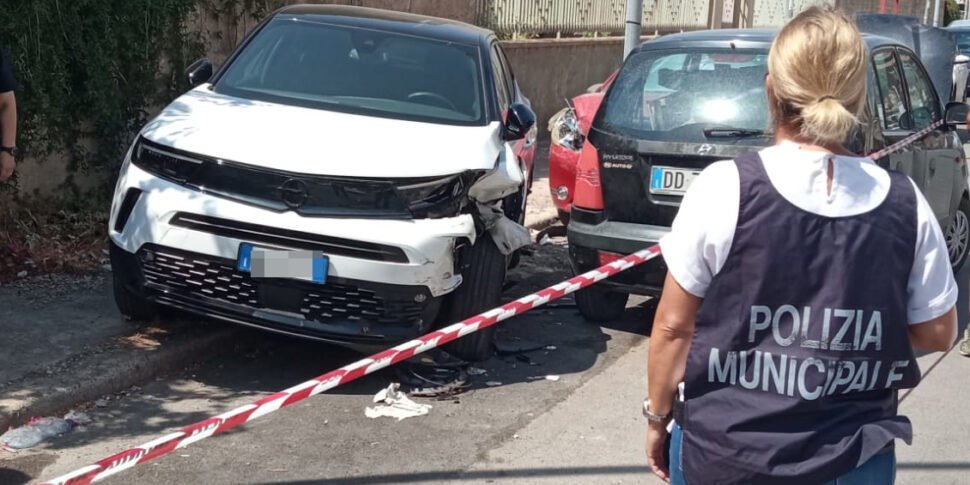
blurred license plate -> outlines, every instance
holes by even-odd
[[[273,250],[256,247],[245,243],[240,245],[237,267],[240,271],[248,272],[255,278],[282,278],[304,280],[319,283],[325,283],[328,275],[328,258],[318,251],[296,250]]]
[[[683,195],[687,190],[695,177],[700,174],[700,170],[672,168],[674,167],[653,166],[651,171],[650,194],[673,195]]]

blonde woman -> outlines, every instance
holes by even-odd
[[[660,242],[669,269],[648,349],[647,458],[654,473],[673,484],[706,485],[891,484],[895,474],[894,439],[912,440],[911,423],[896,410],[897,389],[914,387],[921,377],[912,349],[947,350],[956,339],[956,290],[942,233],[928,204],[911,180],[850,153],[842,145],[866,101],[866,47],[855,24],[831,8],[810,8],[780,31],[770,49],[766,84],[776,143],[760,152],[711,165],[696,180],[685,197],[670,234]],[[663,452],[670,414],[676,421],[670,436],[669,467]]]

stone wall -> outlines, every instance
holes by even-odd
[[[602,82],[622,64],[623,39],[618,37],[543,40],[504,41],[503,45],[521,89],[530,100],[535,111],[541,136],[545,136],[546,124],[550,116],[565,106],[566,100],[584,92],[592,84]]]

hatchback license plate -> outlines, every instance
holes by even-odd
[[[240,245],[237,267],[240,271],[248,272],[255,278],[282,278],[302,280],[324,284],[327,280],[329,259],[318,251],[296,250],[273,250],[256,247],[251,244],[245,244]]]
[[[650,194],[671,195],[683,196],[696,176],[700,174],[699,170],[673,168],[673,167],[654,166],[651,173]]]

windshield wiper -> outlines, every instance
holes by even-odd
[[[716,128],[708,128],[703,130],[704,135],[709,138],[718,137],[736,137],[759,136],[764,134],[763,130],[739,128],[727,127],[720,127]]]

